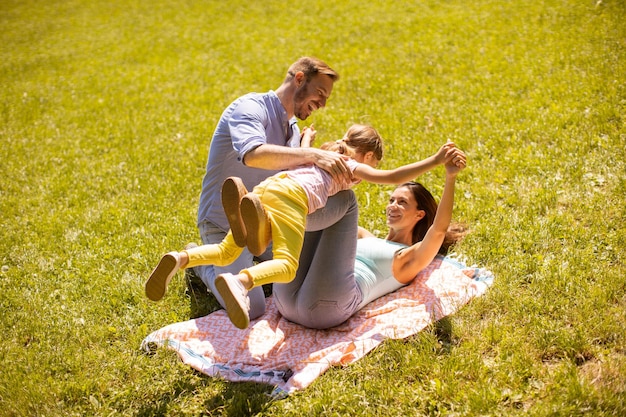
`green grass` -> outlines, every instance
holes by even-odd
[[[359,1],[288,3],[273,1],[27,1],[5,0],[0,4],[0,231],[0,331],[0,414],[9,416],[156,415],[387,415],[626,415],[626,225],[626,116],[626,5],[623,0],[467,1]],[[163,302],[151,304],[143,294],[143,282],[161,254],[198,240],[195,217],[210,135],[223,109],[240,94],[277,88],[288,65],[301,55],[316,55],[341,73],[327,108],[315,113],[305,124],[315,123],[320,141],[339,138],[353,121],[376,126],[387,142],[383,168],[427,157],[449,138],[467,151],[470,167],[459,176],[455,217],[473,230],[457,251],[496,274],[496,283],[486,295],[409,340],[389,341],[353,366],[331,369],[306,390],[278,403],[268,401],[269,386],[213,380],[180,363],[175,353],[163,349],[150,357],[139,352],[140,341],[152,331],[195,314],[182,279],[177,279]],[[357,186],[362,226],[385,233],[383,210],[390,188],[364,184]],[[442,169],[419,178],[438,195],[442,191]]]

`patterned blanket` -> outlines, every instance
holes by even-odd
[[[234,327],[223,310],[219,310],[205,317],[169,325],[150,334],[142,341],[142,348],[149,353],[159,346],[164,346],[177,352],[184,363],[209,376],[221,377],[231,381],[253,381],[270,384],[275,387],[273,395],[279,398],[306,387],[331,366],[341,366],[357,361],[387,338],[400,339],[417,333],[433,322],[453,313],[473,298],[483,294],[493,281],[492,273],[484,269],[469,267],[452,257],[437,257],[411,284],[372,302],[341,325],[328,330],[309,329],[282,318],[270,297],[266,299],[266,313],[257,320],[253,320],[247,330],[240,330]]]

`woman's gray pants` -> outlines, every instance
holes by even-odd
[[[310,328],[324,329],[338,325],[346,320],[356,311],[361,300],[361,293],[357,286],[354,274],[358,226],[358,207],[353,190],[347,190],[336,194],[329,199],[325,207],[308,216],[304,243],[295,279],[291,283],[281,284],[273,284],[273,296],[279,311],[287,319]]]

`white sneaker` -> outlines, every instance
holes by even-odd
[[[166,292],[168,285],[172,278],[180,268],[180,258],[178,252],[170,252],[162,257],[159,263],[152,272],[145,285],[145,293],[148,298],[153,301],[158,301],[162,299]]]
[[[249,316],[250,302],[247,291],[241,282],[228,272],[217,276],[215,280],[215,286],[218,292],[224,301],[225,305],[225,309],[232,323],[239,329],[246,329],[249,325]]]

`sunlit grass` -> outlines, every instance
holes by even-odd
[[[0,347],[0,404],[3,415],[522,415],[620,415],[626,413],[626,333],[625,208],[626,10],[622,1],[353,1],[286,4],[273,1],[130,2],[74,1],[4,1],[0,6],[0,213],[0,302],[4,340]],[[305,391],[277,403],[268,402],[269,386],[227,383],[196,374],[165,349],[150,357],[139,352],[140,341],[154,329],[191,317],[183,280],[178,278],[161,304],[146,301],[142,284],[161,253],[198,240],[195,217],[210,136],[223,109],[240,94],[277,88],[289,64],[302,55],[318,55],[341,73],[327,108],[317,112],[304,124],[315,123],[320,141],[338,139],[352,122],[372,123],[386,139],[385,168],[427,157],[449,138],[467,151],[470,166],[459,177],[455,217],[473,230],[457,250],[468,259],[495,272],[496,283],[486,295],[409,340],[388,342],[351,367],[329,370]],[[362,183],[356,188],[363,226],[384,235],[383,210],[390,188]],[[442,190],[443,171],[439,169],[420,178],[437,196]]]

